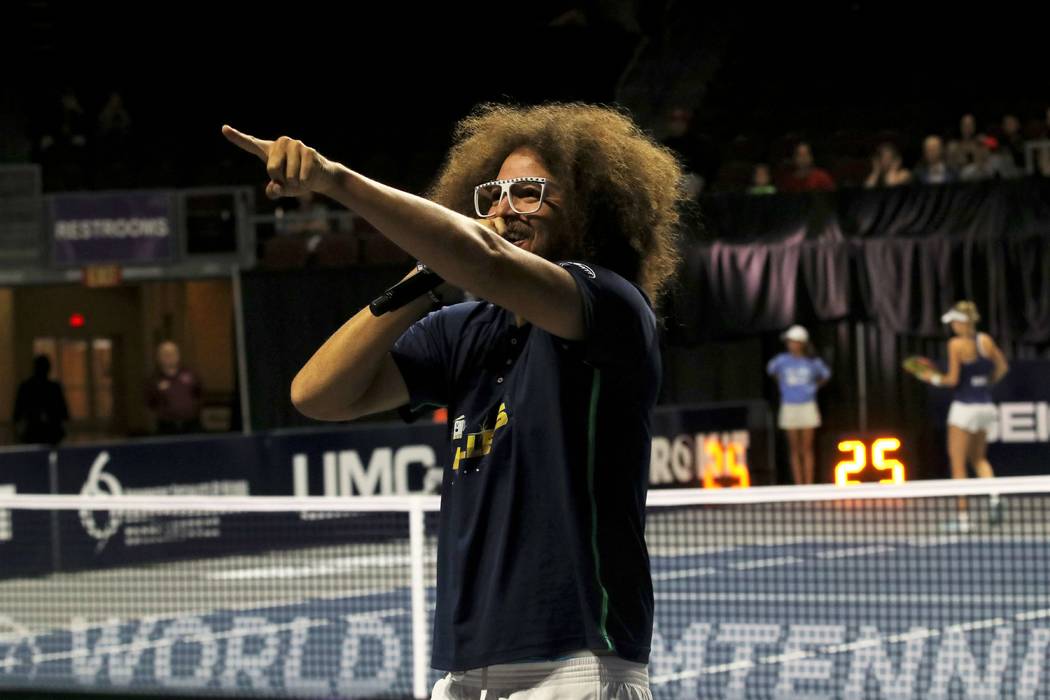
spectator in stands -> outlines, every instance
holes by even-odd
[[[131,117],[124,104],[122,94],[113,90],[98,115],[96,136],[94,140],[94,179],[97,186],[115,188],[136,186],[139,175],[133,165],[135,152],[132,142]]]
[[[948,161],[942,139],[935,135],[929,135],[923,142],[923,158],[914,170],[914,177],[919,183],[928,185],[949,183],[957,180],[957,173]]]
[[[991,161],[989,148],[982,143],[974,148],[967,148],[960,151],[963,164],[959,172],[959,180],[971,182],[990,179],[995,176],[994,165]]]
[[[777,190],[773,182],[770,166],[765,163],[759,163],[754,166],[751,185],[748,190],[748,194],[755,195],[775,194]]]
[[[960,171],[960,179],[964,181],[978,181],[996,178],[1011,178],[1019,176],[1021,172],[1013,163],[1012,159],[1003,154],[997,139],[993,137],[983,137],[979,147],[973,151],[973,160],[966,163]]]
[[[797,144],[794,151],[793,164],[793,170],[779,183],[778,190],[795,193],[814,191],[831,191],[835,190],[835,184],[830,175],[824,170],[815,166],[811,147],[808,142],[802,141]]]
[[[131,118],[124,104],[122,95],[117,91],[112,91],[98,116],[98,128],[101,136],[111,138],[123,138],[129,134],[131,125]]]
[[[1025,161],[1024,146],[1025,140],[1023,134],[1020,120],[1014,114],[1008,114],[1003,117],[1001,125],[1001,136],[999,140],[1000,150],[999,148],[1000,158],[1012,165],[1011,171],[1019,176],[1024,167]]]
[[[664,127],[665,133],[663,144],[677,153],[684,167],[683,183],[690,198],[696,199],[705,188],[706,182],[702,174],[704,156],[702,144],[696,139],[691,131],[691,124],[693,116],[692,110],[681,106],[675,106],[668,112]]]
[[[964,166],[974,163],[979,157],[979,151],[987,149],[983,142],[983,135],[978,133],[976,119],[974,115],[967,113],[961,118],[959,129],[960,137],[952,142],[951,153],[955,160],[949,162],[957,171],[961,171]]]
[[[76,94],[72,89],[66,89],[42,120],[43,128],[38,142],[39,158],[48,189],[78,189],[86,185],[85,158],[87,151],[87,118]]]
[[[54,148],[65,148],[69,147],[82,148],[87,144],[87,120],[83,109],[75,92],[71,89],[66,89],[61,96],[55,110],[45,120],[45,130],[41,137],[39,145],[41,151],[47,151]]]
[[[20,442],[30,444],[42,444],[57,445],[65,436],[64,424],[69,418],[68,408],[61,384],[49,378],[51,366],[49,358],[45,355],[39,355],[34,358],[32,376],[20,384],[16,396],[13,418],[16,434]]]
[[[1043,145],[1044,146],[1037,151],[1035,162],[1037,172],[1044,177],[1050,177],[1050,147]]]
[[[872,169],[864,183],[865,188],[888,187],[894,187],[907,184],[912,181],[912,173],[907,169],[903,167],[901,155],[896,146],[889,142],[884,142],[878,146],[872,158]]]
[[[1050,177],[1050,145],[1045,141],[1050,138],[1050,107],[1047,107],[1045,115],[1045,121],[1041,130],[1035,132],[1033,140],[1044,142],[1036,152],[1035,161],[1036,172],[1040,174],[1044,177]]]
[[[146,388],[146,400],[149,407],[156,415],[157,434],[168,435],[194,433],[203,431],[200,421],[202,386],[196,374],[181,365],[180,350],[173,341],[164,341],[158,347],[156,353],[157,367]]]

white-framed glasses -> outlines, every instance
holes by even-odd
[[[532,214],[539,210],[544,200],[548,182],[546,178],[538,177],[521,177],[501,180],[496,180],[477,185],[474,189],[474,204],[477,215],[481,218],[491,218],[495,215],[501,201],[506,195],[511,210],[519,214]]]

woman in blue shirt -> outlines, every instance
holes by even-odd
[[[967,460],[971,462],[979,478],[991,478],[995,474],[986,456],[987,431],[997,418],[997,411],[989,389],[1006,374],[1009,367],[1001,350],[989,335],[975,330],[980,317],[976,305],[971,301],[960,301],[942,316],[942,322],[950,326],[953,336],[948,343],[948,371],[942,374],[932,370],[918,377],[933,385],[953,388],[954,393],[948,416],[948,449],[952,479],[967,479]],[[966,532],[971,529],[965,499],[960,499],[958,520],[950,529]],[[991,520],[995,522],[1001,517],[998,496],[991,497]]]
[[[766,371],[778,381],[781,399],[781,404],[778,416],[778,426],[786,432],[788,438],[793,479],[796,484],[814,484],[815,465],[814,446],[815,429],[821,425],[821,419],[816,400],[816,391],[830,379],[831,373],[824,361],[814,355],[807,330],[799,325],[794,325],[781,336],[787,347],[787,352],[780,353],[769,362]]]

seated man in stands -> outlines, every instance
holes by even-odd
[[[920,184],[942,184],[955,181],[958,176],[956,171],[949,163],[946,157],[943,141],[939,136],[931,135],[924,140],[922,160],[917,164],[914,170],[914,177]]]
[[[809,143],[802,141],[796,145],[793,160],[793,170],[783,178],[778,187],[779,191],[794,193],[814,191],[834,191],[835,183],[827,171],[815,166],[811,147]]]

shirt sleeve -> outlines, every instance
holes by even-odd
[[[814,361],[814,367],[818,382],[819,381],[831,378],[831,371],[822,359],[816,358]]]
[[[418,321],[402,334],[391,350],[391,354],[407,387],[409,395],[408,411],[412,413],[424,409],[447,405],[449,397],[447,376],[449,371],[451,354],[445,333],[445,324],[442,317],[443,311],[435,311]]]
[[[654,351],[657,340],[656,318],[648,300],[638,288],[616,273],[588,263],[564,262],[558,263],[573,276],[580,294],[583,309],[585,334],[582,344],[586,361],[596,366],[630,366]]]
[[[780,369],[781,361],[781,355],[777,355],[768,362],[766,370],[768,374],[775,377],[779,373]]]

